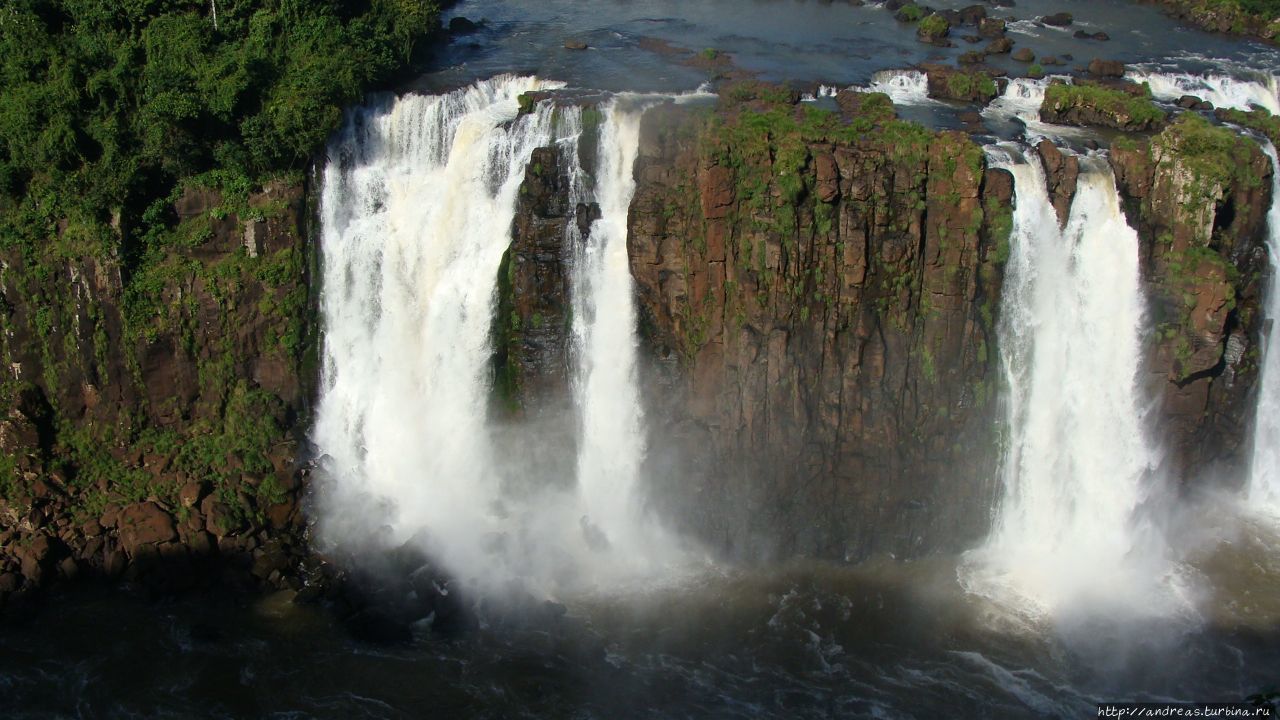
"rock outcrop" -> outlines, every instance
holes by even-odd
[[[1042,121],[1054,124],[1105,127],[1125,131],[1147,131],[1160,129],[1166,122],[1166,114],[1152,102],[1146,87],[1132,84],[1118,83],[1106,86],[1077,79],[1075,83],[1052,82],[1047,89],[1039,114]]]
[[[497,314],[494,323],[495,387],[512,411],[569,398],[569,340],[571,319],[569,262],[566,231],[577,217],[583,235],[589,230],[591,208],[570,207],[569,182],[559,150],[553,146],[534,150],[520,190],[512,231],[512,244],[504,255],[499,269]]]
[[[989,72],[979,69],[964,69],[926,62],[920,67],[927,75],[928,97],[974,103],[985,105],[1002,93],[1008,81],[1003,78],[993,77]]]
[[[306,195],[302,183],[274,182],[252,193],[188,186],[168,209],[175,221],[169,234],[132,240],[144,247],[131,248],[117,217],[111,229],[124,252],[36,253],[10,249],[0,253],[0,349],[9,379],[0,388],[9,408],[0,426],[0,562],[1,596],[21,597],[56,578],[124,576],[179,588],[220,575],[193,569],[207,563],[243,569],[243,582],[284,587],[302,552],[295,442],[289,433],[305,414],[314,364]],[[73,250],[91,226],[73,218],[58,223],[51,242]],[[260,562],[270,545],[278,561]]]
[[[1162,398],[1157,425],[1172,451],[1171,465],[1184,480],[1214,476],[1213,469],[1222,470],[1221,477],[1236,477],[1245,457],[1253,404],[1250,395],[1257,378],[1263,317],[1261,306],[1267,257],[1264,249],[1272,170],[1269,161],[1253,141],[1224,128],[1215,127],[1193,114],[1187,114],[1148,142],[1123,141],[1113,145],[1110,157],[1131,223],[1140,230],[1144,278],[1148,284],[1154,335],[1148,362],[1153,397]]]
[[[910,556],[980,536],[994,495],[996,358],[993,329],[1010,223],[1011,178],[1003,171],[986,169],[981,149],[961,133],[934,133],[893,118],[887,98],[871,95],[845,120],[796,108],[756,102],[709,111],[671,105],[653,109],[644,118],[628,240],[644,343],[652,362],[651,473],[660,479],[657,496],[684,528],[729,553],[756,559],[777,552],[854,559],[876,552]]]

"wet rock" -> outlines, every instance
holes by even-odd
[[[921,20],[916,29],[917,38],[922,41],[936,44],[940,43],[949,35],[951,23],[943,15],[935,13]]]
[[[975,65],[982,64],[985,60],[986,57],[984,53],[975,51],[969,51],[961,54],[957,59],[957,63],[964,65]]]
[[[1013,41],[1006,37],[999,37],[986,45],[984,52],[989,55],[998,54],[1006,54],[1011,52],[1013,48]]]
[[[1183,95],[1176,101],[1176,105],[1184,109],[1202,111],[1214,111],[1213,104],[1198,97],[1193,95]]]
[[[1042,16],[1040,20],[1043,24],[1056,27],[1065,27],[1070,26],[1073,22],[1073,17],[1071,13],[1063,12]]]
[[[1040,58],[1040,64],[1046,66],[1059,66],[1063,64],[1056,56],[1047,55]]]
[[[1125,67],[1121,61],[1094,58],[1088,65],[1088,73],[1096,77],[1109,78],[1120,78],[1124,77]]]
[[[451,34],[456,36],[474,33],[481,29],[482,25],[467,18],[462,16],[458,16],[451,19],[448,25],[448,29]]]
[[[936,412],[918,418],[901,403],[909,358],[928,354],[915,343],[936,342],[936,384],[918,386],[922,405],[953,408],[951,378],[974,377],[977,336],[962,334],[982,321],[965,319],[974,309],[979,275],[946,270],[957,262],[974,269],[995,253],[982,250],[986,195],[981,151],[962,133],[932,133],[907,156],[890,149],[873,127],[858,143],[800,143],[802,186],[814,194],[791,204],[787,222],[796,224],[793,237],[772,230],[785,210],[752,212],[740,193],[725,194],[729,206],[707,200],[721,194],[702,181],[713,167],[726,167],[727,187],[742,186],[745,177],[771,178],[768,153],[752,155],[742,165],[714,162],[699,129],[706,116],[672,106],[645,116],[641,132],[646,147],[636,165],[637,188],[629,217],[628,245],[646,354],[655,360],[656,413],[675,419],[660,442],[671,451],[654,463],[670,463],[654,491],[677,526],[729,552],[801,552],[830,557],[860,557],[879,538],[902,536],[904,552],[918,552],[932,540],[914,541],[954,521],[940,514],[965,515],[970,500],[936,497],[951,492],[935,481],[923,486],[922,462],[955,465],[948,446],[927,449],[906,438],[932,437],[933,430],[914,431],[921,424],[944,423]],[[937,321],[917,320],[909,300],[882,294],[885,264],[907,280],[911,297],[937,297]],[[859,510],[882,502],[887,487],[895,497],[927,499],[928,510],[891,518]],[[903,331],[852,308],[878,305],[910,316]],[[686,241],[719,225],[734,242],[721,251]],[[732,506],[710,509],[693,497],[733,497]],[[815,279],[799,296],[780,290],[803,276]],[[843,299],[826,307],[805,303],[814,294]],[[765,193],[787,204],[787,197],[767,179]],[[679,457],[706,457],[708,464],[685,468]],[[690,308],[705,308],[705,320],[689,319]],[[945,425],[955,431],[958,414],[950,410]],[[921,528],[901,533],[901,522],[922,523]],[[926,70],[931,83],[944,82],[943,74]],[[694,193],[680,178],[699,178]],[[949,489],[971,486],[961,479]],[[882,102],[869,93],[862,102]],[[966,81],[972,75],[952,67]]]
[[[500,381],[498,389],[510,414],[533,413],[570,403],[570,342],[569,335],[570,281],[565,238],[571,223],[588,232],[595,211],[589,206],[572,206],[569,199],[569,185],[561,168],[564,163],[559,148],[550,146],[534,149],[520,188],[512,230],[512,242],[502,259],[499,271],[498,303],[500,317],[512,319],[498,329],[494,361],[495,375]],[[572,444],[575,438],[558,436],[554,441]],[[546,470],[556,474],[567,471],[557,466]]]
[[[1045,170],[1047,189],[1061,226],[1065,226],[1076,190],[1079,171],[1079,161],[1076,156],[1065,154],[1050,140],[1044,139],[1035,147],[1042,160]]]
[[[883,115],[885,119],[892,119],[897,117],[896,110],[892,104],[887,102],[880,102],[881,98],[877,98],[869,94],[846,89],[838,91],[836,98],[836,102],[844,118],[848,120],[871,114],[871,105],[875,105],[874,112]]]
[[[1100,83],[1079,78],[1074,84],[1056,82],[1049,85],[1039,112],[1041,120],[1055,124],[1104,127],[1128,131],[1144,131],[1161,128],[1167,120],[1167,114],[1152,103],[1146,95],[1145,87],[1131,83]]]
[[[984,104],[998,96],[1001,88],[998,82],[983,70],[956,68],[938,64],[927,63],[920,66],[926,73],[929,97]]]
[[[1011,54],[1012,59],[1020,62],[1029,63],[1035,61],[1035,54],[1028,48],[1020,48]]]
[[[1006,20],[995,18],[984,18],[979,22],[978,29],[978,34],[983,37],[990,38],[1000,38],[1004,36],[1007,30]]]
[[[563,45],[565,49],[579,51],[588,49],[588,44],[580,40],[569,39],[565,41]]]
[[[1090,33],[1083,30],[1078,30],[1074,32],[1073,37],[1077,39],[1104,41],[1108,41],[1110,37],[1107,33],[1101,31],[1094,33]]]
[[[987,17],[987,12],[985,7],[981,5],[970,5],[958,11],[958,24],[973,26],[978,25]]]

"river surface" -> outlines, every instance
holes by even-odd
[[[0,691],[7,718],[83,717],[202,718],[568,718],[1091,717],[1097,701],[1136,700],[1236,701],[1275,686],[1280,649],[1274,630],[1280,594],[1279,568],[1257,566],[1257,551],[1276,558],[1274,533],[1248,525],[1199,563],[1205,573],[1232,577],[1196,618],[1147,624],[1097,618],[1047,626],[964,594],[955,581],[955,558],[843,568],[810,563],[753,573],[710,571],[662,587],[631,588],[571,600],[563,617],[501,622],[443,638],[424,629],[410,644],[386,646],[358,642],[321,607],[291,604],[285,597],[254,598],[218,594],[157,603],[126,592],[83,590],[54,598],[37,617],[0,632]]]
[[[953,29],[953,48],[939,48],[917,42],[913,28],[896,22],[892,14],[875,3],[856,7],[840,1],[800,0],[648,0],[643,2],[552,0],[517,2],[510,0],[464,0],[449,13],[485,23],[478,33],[461,37],[441,55],[442,69],[423,79],[423,86],[439,91],[509,72],[536,74],[578,87],[614,91],[687,92],[708,79],[708,70],[687,67],[669,55],[646,49],[645,39],[659,40],[695,54],[710,49],[728,53],[735,65],[771,82],[800,81],[842,86],[867,84],[876,72],[926,61],[951,62],[965,51],[982,48],[963,39],[973,28]],[[1019,0],[1014,8],[988,7],[988,15],[1010,20],[1009,39],[1042,55],[1071,56],[1067,69],[1099,57],[1131,63],[1159,60],[1168,67],[1198,72],[1227,62],[1264,71],[1280,67],[1280,51],[1262,44],[1210,34],[1175,23],[1154,6],[1115,0]],[[1038,25],[1034,19],[1064,10],[1073,14],[1075,23],[1067,29]],[[989,58],[990,63],[1015,75],[1027,67],[1005,55]],[[1108,32],[1110,42],[1074,39],[1075,30]],[[932,7],[957,9],[974,3],[963,0],[934,0]],[[591,46],[585,52],[564,49],[565,40],[578,40]]]

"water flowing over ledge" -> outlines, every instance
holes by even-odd
[[[1267,289],[1265,343],[1263,350],[1263,364],[1259,385],[1248,493],[1248,504],[1255,509],[1280,520],[1280,351],[1277,347],[1276,323],[1280,322],[1280,289],[1277,285],[1280,253],[1280,165],[1275,147],[1268,142],[1265,149],[1273,165],[1272,190],[1272,203],[1268,215],[1268,252],[1270,260],[1270,280]]]
[[[635,318],[624,242],[641,105],[622,97],[601,108],[599,168],[592,177],[579,164],[584,110],[541,102],[528,114],[518,115],[521,94],[556,86],[534,78],[501,77],[442,96],[405,96],[392,104],[359,111],[332,151],[325,177],[323,231],[326,339],[323,386],[314,434],[331,484],[321,503],[322,538],[343,545],[413,542],[466,582],[492,589],[516,580],[543,594],[658,571],[679,557],[672,543],[641,511],[636,485],[646,437],[635,379]],[[573,385],[580,421],[575,478],[539,477],[536,466],[520,461],[535,440],[510,427],[495,436],[488,368],[493,320],[499,263],[510,242],[517,196],[535,148],[560,145],[571,206],[582,212],[598,201],[600,213],[584,236],[582,221],[566,224],[573,273]],[[575,422],[568,417],[536,421]]]
[[[962,582],[973,592],[1003,601],[1033,615],[1097,610],[1159,615],[1186,607],[1185,588],[1167,554],[1160,516],[1152,511],[1168,489],[1157,473],[1159,454],[1149,435],[1137,377],[1142,361],[1141,334],[1146,311],[1140,279],[1138,236],[1125,220],[1110,169],[1088,157],[1064,228],[1048,198],[1041,161],[1014,148],[992,148],[995,164],[1009,170],[1015,179],[1016,201],[1000,333],[1010,437],[1003,463],[1005,491],[991,535],[962,571]]]

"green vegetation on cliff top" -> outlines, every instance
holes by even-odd
[[[1152,151],[1158,155],[1168,153],[1189,169],[1196,182],[1207,188],[1212,185],[1225,188],[1233,184],[1256,188],[1261,181],[1251,170],[1256,147],[1252,141],[1227,128],[1214,125],[1195,113],[1188,112],[1182,114],[1159,135],[1152,139]]]
[[[1122,90],[1086,84],[1069,84],[1056,82],[1049,85],[1046,89],[1042,107],[1048,107],[1060,112],[1073,108],[1090,108],[1115,118],[1124,124],[1141,125],[1164,122],[1166,114],[1150,100],[1149,88],[1143,95],[1134,95]]]
[[[1217,114],[1220,119],[1257,131],[1267,137],[1275,146],[1280,147],[1280,116],[1272,115],[1266,108],[1256,107],[1251,111],[1247,112],[1235,109],[1218,109]]]
[[[1253,36],[1275,43],[1280,42],[1280,0],[1157,0],[1170,8],[1172,14],[1208,31]]]
[[[44,384],[54,408],[59,458],[71,463],[78,486],[110,489],[126,499],[148,493],[142,471],[119,459],[121,448],[173,454],[175,467],[202,476],[269,470],[262,451],[284,431],[272,419],[278,398],[247,385],[236,369],[230,337],[218,347],[186,349],[199,359],[201,397],[218,405],[178,430],[151,428],[139,408],[113,422],[80,423],[56,407],[59,386],[75,381],[76,336],[66,330],[82,311],[91,327],[98,374],[103,372],[109,342],[97,298],[78,299],[65,287],[68,268],[96,266],[120,278],[124,340],[144,342],[162,333],[188,344],[194,342],[191,298],[172,304],[167,293],[196,279],[222,307],[249,281],[267,289],[256,310],[279,321],[280,334],[262,349],[303,363],[306,303],[301,250],[293,248],[252,260],[241,250],[215,262],[193,259],[192,250],[212,237],[212,219],[282,218],[284,207],[250,205],[250,197],[272,178],[299,179],[301,170],[343,120],[343,109],[412,67],[416,52],[438,27],[438,2],[431,0],[8,0],[0,5],[0,258],[6,260],[5,301],[23,308],[30,335],[40,342]],[[208,213],[179,222],[172,205],[191,185],[218,188],[221,204]],[[136,376],[135,346],[127,342],[122,354]],[[16,393],[16,383],[3,383],[0,400]],[[226,467],[234,456],[244,467]]]

